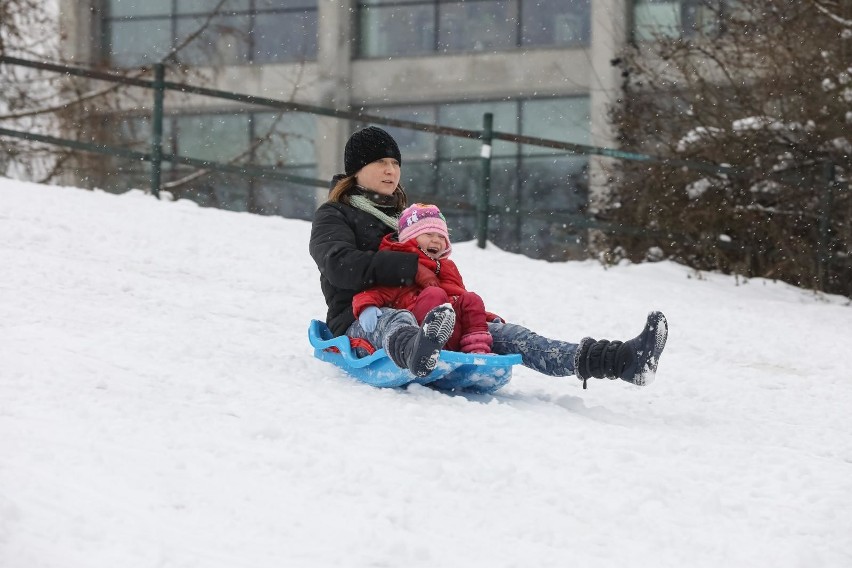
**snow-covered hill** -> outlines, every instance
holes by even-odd
[[[852,309],[845,298],[820,296],[782,284],[694,272],[669,262],[605,269],[593,262],[552,264],[460,242],[453,252],[470,288],[481,293],[490,309],[544,334],[577,341],[584,335],[626,339],[639,332],[649,309],[665,311],[671,327],[655,384],[643,389],[618,381],[593,381],[585,392],[574,377],[554,379],[519,368],[510,384],[492,397],[447,396],[422,387],[381,391],[357,383],[312,357],[305,335],[309,319],[325,316],[316,268],[307,253],[309,223],[205,209],[186,202],[166,203],[133,191],[123,196],[0,180],[0,565],[5,568],[434,567],[850,567],[852,561]]]

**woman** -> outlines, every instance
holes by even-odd
[[[428,313],[419,327],[411,311],[382,308],[376,322],[368,324],[369,332],[354,316],[352,306],[354,294],[375,286],[424,285],[435,277],[419,263],[417,254],[391,250],[379,250],[379,245],[386,234],[397,230],[397,217],[407,205],[406,195],[399,183],[402,158],[396,141],[385,131],[376,127],[368,127],[353,134],[347,142],[344,152],[345,175],[335,177],[328,201],[318,208],[313,221],[309,250],[319,269],[321,286],[328,308],[326,323],[334,335],[365,339],[377,347],[382,346],[397,366],[408,369],[416,376],[426,376],[436,367],[440,351],[454,329],[455,315],[450,305],[439,306]],[[620,378],[637,386],[652,382],[667,335],[667,324],[662,312],[651,312],[639,336],[625,342],[584,338],[577,344],[545,338],[521,326],[496,320],[487,323],[493,339],[492,351],[497,354],[521,354],[525,366],[551,376],[575,375],[585,383],[590,378]]]

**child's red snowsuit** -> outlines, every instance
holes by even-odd
[[[353,311],[356,319],[367,306],[387,307],[410,310],[420,323],[428,311],[435,307],[444,303],[451,303],[456,313],[456,323],[452,334],[445,347],[450,350],[467,350],[464,346],[470,347],[469,340],[486,341],[486,346],[490,351],[491,341],[490,335],[484,336],[488,332],[487,321],[498,319],[496,315],[486,311],[480,296],[465,289],[462,278],[454,262],[447,258],[436,261],[421,251],[413,239],[403,243],[398,242],[394,233],[385,236],[380,245],[380,250],[388,250],[417,253],[420,264],[436,274],[439,286],[430,286],[423,288],[416,284],[405,286],[379,286],[368,289],[354,296],[353,301]]]

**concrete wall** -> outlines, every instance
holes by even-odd
[[[611,63],[628,40],[629,32],[627,15],[631,2],[627,0],[595,0],[592,4],[592,33],[590,98],[591,116],[591,144],[600,147],[615,147],[615,137],[608,115],[608,109],[616,100],[620,91],[621,79],[620,70]],[[590,206],[593,210],[605,197],[608,178],[608,168],[613,160],[603,157],[595,156],[590,159],[589,172],[590,192],[589,196]]]
[[[196,71],[214,88],[342,109],[379,105],[527,97],[589,95],[591,103],[591,137],[593,145],[612,146],[613,140],[607,117],[607,107],[617,95],[621,79],[609,62],[626,39],[628,0],[594,0],[592,14],[592,42],[589,48],[559,49],[534,49],[483,54],[352,60],[354,37],[354,0],[321,0],[318,4],[319,39],[317,61],[291,64],[236,66]],[[94,63],[98,57],[92,38],[99,34],[98,0],[60,0],[67,55],[80,63]],[[341,170],[343,146],[350,132],[346,121],[319,117],[316,146],[319,176],[324,179]],[[212,98],[171,96],[169,105],[177,104],[213,110],[230,107]],[[591,195],[599,194],[605,182],[600,161],[592,160]],[[327,192],[320,189],[316,194],[321,201]]]
[[[60,44],[63,57],[81,65],[94,65],[97,61],[98,55],[92,39],[99,36],[100,32],[99,4],[98,0],[57,0],[60,14]]]
[[[518,52],[401,58],[356,60],[353,64],[352,89],[352,100],[354,104],[399,103],[419,103],[433,101],[450,101],[564,95],[581,95],[589,92],[590,62],[588,49],[551,50],[543,49]]]

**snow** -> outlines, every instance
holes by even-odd
[[[450,396],[417,386],[404,390],[374,390],[313,357],[305,336],[309,320],[325,314],[316,269],[307,252],[308,222],[198,208],[189,202],[160,202],[135,190],[121,196],[0,179],[0,566],[6,568],[293,567],[565,567],[847,567],[852,565],[852,359],[850,301],[759,279],[743,280],[663,262],[606,269],[594,262],[545,263],[467,242],[454,244],[454,256],[470,288],[479,292],[493,311],[550,336],[578,341],[583,335],[626,339],[639,332],[649,309],[662,309],[670,322],[669,342],[653,385],[641,389],[620,381],[591,381],[588,391],[573,377],[551,379],[518,366],[511,382],[494,396]]]
[[[687,194],[690,199],[698,199],[708,190],[713,187],[713,183],[706,178],[701,178],[687,185],[685,189]]]

